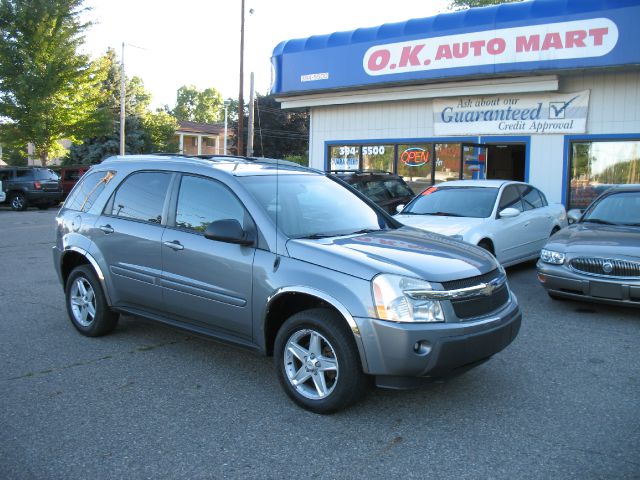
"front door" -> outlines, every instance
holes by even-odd
[[[486,175],[488,159],[488,150],[487,146],[483,144],[463,143],[461,147],[462,178],[466,179],[483,180],[487,178]]]
[[[188,175],[183,175],[180,183],[175,211],[162,237],[163,269],[161,283],[166,311],[172,316],[191,323],[218,330],[224,333],[251,339],[252,325],[251,299],[252,295],[252,273],[255,250],[254,246],[245,246],[206,239],[203,234],[207,226],[213,221],[227,219],[237,219],[245,229],[255,228],[253,222],[237,197],[223,184],[210,178]]]

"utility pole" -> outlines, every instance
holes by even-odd
[[[253,157],[254,133],[254,74],[252,71],[250,74],[250,91],[249,110],[248,129],[247,152],[248,157]]]
[[[224,151],[224,155],[227,155],[227,148],[228,130],[228,126],[227,115],[229,102],[225,100],[224,103]]]
[[[243,88],[243,77],[244,43],[244,33],[245,11],[245,0],[241,0],[241,30],[240,53],[240,73],[239,86],[238,117],[237,154],[239,155],[243,155],[244,149],[243,141],[244,129],[244,111]]]
[[[120,155],[125,155],[125,76],[124,59],[124,55],[125,43],[122,41],[121,71],[121,81],[120,104]]]

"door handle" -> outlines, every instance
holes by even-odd
[[[185,247],[176,240],[174,241],[164,241],[163,244],[168,247],[176,251],[183,250],[184,248]]]
[[[106,225],[99,226],[99,229],[105,233],[105,234],[109,234],[114,232],[114,229],[108,224]]]

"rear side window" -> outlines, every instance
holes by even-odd
[[[519,191],[516,185],[508,185],[503,191],[499,206],[498,212],[506,208],[514,208],[523,213],[523,207]]]
[[[85,212],[89,210],[106,186],[112,179],[115,175],[115,171],[103,171],[92,173],[84,177],[76,186],[72,191],[65,202],[64,207],[73,210],[81,211]]]
[[[31,179],[33,178],[33,174],[32,170],[28,169],[22,169],[16,171],[16,177],[19,179]]]
[[[0,171],[0,181],[5,181],[11,179],[12,177],[11,173],[13,173],[9,170],[4,170],[6,171]]]
[[[209,224],[217,220],[236,219],[241,225],[245,226],[245,209],[237,198],[224,186],[216,181],[200,177],[188,176],[183,176],[180,187],[176,211],[176,226],[180,228],[203,232]]]
[[[51,180],[55,181],[59,180],[59,178],[58,174],[53,171],[49,169],[38,169],[36,170],[35,171],[35,179],[38,180]]]
[[[171,178],[171,174],[162,172],[142,172],[133,174],[126,178],[115,193],[112,202],[109,202],[107,209],[112,208],[106,214],[119,217],[160,224],[162,220],[162,211],[166,195]]]

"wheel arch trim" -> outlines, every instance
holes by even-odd
[[[73,252],[78,253],[86,259],[95,271],[102,288],[105,299],[108,305],[111,306],[112,304],[108,289],[106,285],[104,273],[98,263],[95,259],[90,253],[83,249],[79,247],[74,246],[70,246],[65,248],[61,257],[60,261],[61,267],[67,252]]]
[[[296,293],[303,294],[315,297],[327,303],[337,310],[347,323],[355,341],[364,371],[368,373],[368,366],[366,358],[364,346],[360,330],[355,320],[346,307],[339,301],[332,296],[322,291],[304,286],[290,286],[277,289],[272,295],[267,298],[267,303],[263,320],[263,325],[274,301],[285,294],[292,293]]]

